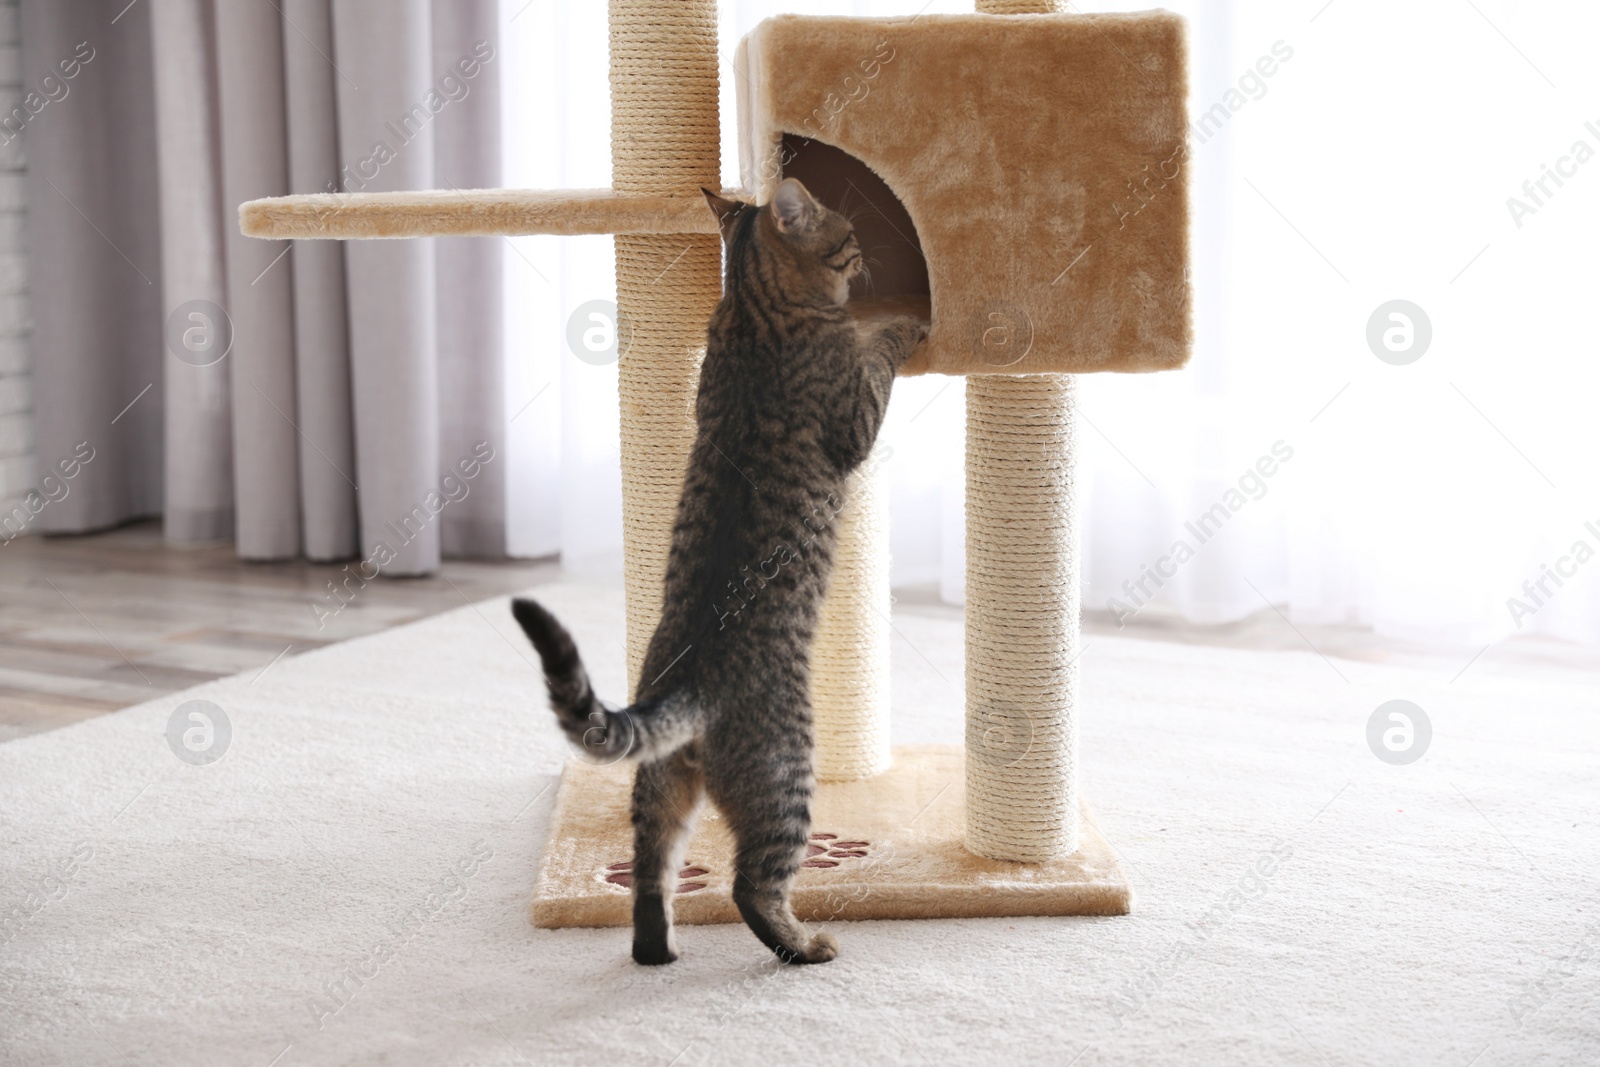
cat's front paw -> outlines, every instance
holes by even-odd
[[[908,315],[898,317],[895,321],[895,325],[907,342],[908,349],[914,348],[929,336],[929,324],[921,319]]]
[[[889,345],[891,362],[896,370],[903,366],[913,352],[928,336],[929,328],[927,323],[913,316],[898,316],[887,323],[884,329],[894,343]]]

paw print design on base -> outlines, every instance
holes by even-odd
[[[871,843],[860,840],[841,841],[835,833],[812,833],[808,841],[805,860],[801,864],[802,868],[825,869],[836,868],[844,861],[867,857]],[[711,871],[706,867],[692,864],[682,867],[678,873],[680,880],[675,892],[680,895],[705,890],[709,883],[704,879]],[[626,861],[612,864],[600,869],[596,874],[600,881],[626,891],[632,888],[632,863]]]
[[[709,869],[701,866],[689,865],[683,867],[678,873],[680,881],[675,892],[680,895],[694,892],[706,889],[708,883],[702,880],[709,873]],[[609,865],[600,871],[601,880],[625,890],[631,889],[632,877],[632,862],[620,862]]]
[[[848,841],[838,841],[838,835],[830,833],[812,833],[807,846],[807,858],[801,865],[806,868],[834,868],[840,866],[841,861],[867,857],[870,847],[869,842],[856,840]]]

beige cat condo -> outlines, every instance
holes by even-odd
[[[735,57],[745,189],[723,194],[764,203],[782,177],[799,176],[825,203],[848,210],[875,265],[873,299],[852,302],[860,317],[911,310],[931,319],[930,335],[903,372],[967,375],[966,746],[890,748],[888,535],[885,503],[870,469],[861,470],[843,516],[838,560],[811,662],[818,780],[813,841],[792,895],[796,915],[808,920],[1127,913],[1131,886],[1080,797],[1077,752],[1079,612],[1074,373],[1155,371],[1182,367],[1190,347],[1185,174],[1186,80],[1183,22],[1170,14],[1066,15],[1044,2],[979,0],[980,14],[873,19],[783,16],[761,23]],[[610,0],[613,190],[332,194],[253,201],[240,210],[246,234],[276,239],[615,233],[619,313],[632,325],[620,369],[628,661],[632,686],[656,623],[675,506],[693,437],[692,402],[707,320],[720,295],[720,241],[699,189],[720,184],[717,23],[714,0]],[[533,898],[533,921],[543,927],[629,925],[630,769],[571,762],[566,768]],[[731,840],[708,809],[691,841],[674,911],[680,923],[740,922],[731,894]]]

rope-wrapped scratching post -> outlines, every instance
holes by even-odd
[[[980,13],[995,14],[1027,14],[1050,13],[1065,9],[1065,3],[1058,3],[1053,0],[976,0],[976,8]]]
[[[694,440],[693,399],[708,319],[720,295],[720,247],[714,235],[616,237],[617,292],[625,349],[620,361],[627,652],[631,688],[636,689],[645,652],[657,622],[670,538],[685,467]],[[658,195],[695,194],[700,187],[720,188],[719,161],[717,18],[715,0],[610,0],[613,184],[617,191]],[[822,780],[858,779],[889,767],[888,521],[874,472],[864,467],[851,481],[843,509],[835,568],[811,656],[817,775]]]
[[[966,536],[967,848],[987,858],[1039,862],[1070,853],[1078,848],[1076,697],[1080,598],[1077,518],[1074,473],[1076,409],[1073,378],[1065,375],[973,375],[967,381]],[[1050,0],[977,0],[978,11],[996,14],[1044,13],[1057,9]]]
[[[644,653],[658,621],[668,552],[684,472],[695,435],[691,410],[709,318],[720,297],[720,247],[715,234],[619,235],[615,239],[620,358],[621,448],[627,628],[626,644],[630,690],[637,690]],[[721,188],[716,0],[609,0],[613,186],[618,192],[698,195],[700,187]]]
[[[1077,522],[1074,479],[1075,425],[1074,379],[1068,375],[994,376],[970,376],[967,383],[966,534],[967,847],[983,857],[1038,862],[1077,850],[1075,697],[1079,607]]]
[[[812,647],[810,692],[815,732],[815,774],[820,781],[856,780],[883,772],[890,767],[889,621],[890,601],[887,504],[874,459],[870,459],[848,480],[846,505],[840,514],[834,569]]]

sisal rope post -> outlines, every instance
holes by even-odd
[[[967,379],[966,536],[967,848],[987,858],[1034,862],[1055,858],[1077,850],[1076,743],[1075,715],[1080,592],[1074,468],[1076,415],[1074,379],[1069,375],[974,376]]]
[[[891,763],[890,737],[889,550],[887,501],[872,457],[850,477],[839,522],[834,569],[812,647],[810,692],[815,736],[814,772],[820,781],[849,781],[888,771]]]
[[[638,691],[643,658],[658,621],[671,534],[688,458],[696,433],[691,414],[708,321],[721,293],[719,238],[708,234],[616,236],[615,245],[620,357],[619,372],[627,656],[630,692]],[[716,0],[610,0],[609,21],[613,188],[622,193],[699,196],[700,187],[721,188]]]
[[[713,235],[619,236],[615,239],[618,302],[624,348],[619,367],[627,641],[630,689],[637,691],[642,661],[657,623],[671,534],[686,463],[694,441],[693,400],[708,320],[721,294],[719,238]],[[698,196],[699,187],[720,188],[717,23],[715,0],[610,0],[613,188],[625,193]],[[889,590],[886,504],[873,471],[864,467],[851,480],[842,512],[835,568],[811,656],[817,775],[822,780],[852,780],[889,768]]]
[[[1066,375],[975,375],[967,378],[966,539],[967,848],[991,859],[1040,863],[1078,850],[1076,697],[1080,599],[1075,467],[1076,409],[1074,378]],[[1052,0],[977,0],[978,11],[995,14],[1043,13],[1058,10]]]
[[[976,10],[981,13],[1002,15],[1011,14],[1027,14],[1050,13],[1067,10],[1067,3],[1063,0],[1059,2],[1055,0],[976,0]]]

